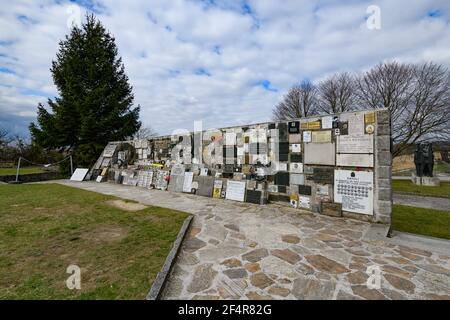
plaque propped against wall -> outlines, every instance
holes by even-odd
[[[334,201],[343,205],[341,210],[369,215],[373,215],[373,172],[342,170],[335,170],[334,181]]]

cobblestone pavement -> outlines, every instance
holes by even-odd
[[[349,219],[327,217],[277,205],[261,206],[196,196],[101,183],[85,182],[81,183],[63,182],[62,183],[155,205],[186,211],[195,215],[163,294],[163,299],[450,299],[450,252],[441,252],[418,249],[412,242],[407,246],[397,245],[389,240],[365,240],[364,236],[371,224]],[[369,266],[379,266],[382,272],[380,289],[370,289],[365,285],[368,277],[366,271]]]

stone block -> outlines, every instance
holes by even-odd
[[[375,169],[375,175],[376,179],[391,179],[392,177],[392,170],[390,166],[377,166]]]
[[[332,216],[337,217],[342,217],[342,204],[338,203],[328,203],[322,202],[321,204],[321,208],[320,213],[324,215]]]
[[[392,186],[391,180],[389,179],[378,179],[376,186],[378,188],[391,188]]]
[[[377,153],[376,160],[376,165],[379,166],[391,166],[392,164],[392,157],[390,152],[388,151],[380,151]]]
[[[377,136],[375,142],[376,140],[376,149],[378,152],[381,151],[389,151],[390,153],[390,140],[391,140],[390,136],[386,135],[387,136]]]
[[[377,124],[389,124],[390,120],[390,111],[388,110],[380,110],[382,111],[377,111],[377,115],[376,116],[377,120]]]
[[[377,127],[376,132],[377,136],[389,136],[390,134],[390,125],[388,124],[379,124]]]
[[[387,188],[378,188],[377,190],[378,196],[378,200],[389,201],[393,200],[392,199],[392,193],[391,189]]]

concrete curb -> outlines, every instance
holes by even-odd
[[[180,248],[183,240],[191,223],[194,216],[190,214],[185,220],[179,232],[177,237],[171,250],[166,258],[165,262],[161,270],[158,274],[147,296],[146,295],[146,300],[155,300],[159,299],[162,292],[166,283],[166,281],[173,265]]]

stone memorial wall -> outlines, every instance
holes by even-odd
[[[99,175],[104,177],[97,180],[176,192],[192,193],[202,196],[262,204],[270,202],[285,203],[296,208],[310,210],[318,213],[336,216],[343,216],[390,224],[392,211],[390,114],[386,109],[313,117],[283,122],[274,122],[201,131],[165,136],[147,140],[112,142],[107,145],[90,173],[90,179],[96,179]]]

